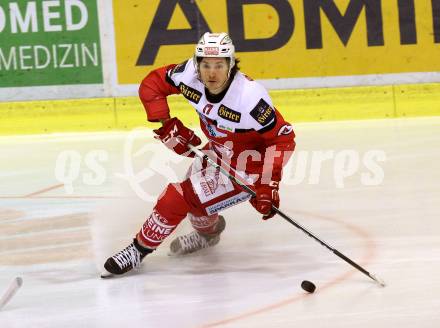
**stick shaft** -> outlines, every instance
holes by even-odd
[[[385,283],[374,275],[370,273],[361,266],[319,238],[306,228],[300,224],[295,221],[276,207],[272,205],[272,209],[279,215],[288,222],[302,231],[307,235],[316,241],[329,250],[337,256],[370,278],[383,287]],[[189,143],[189,148],[200,158],[204,159],[211,165],[218,169],[226,176],[241,186],[243,189],[254,197],[257,194],[251,188],[239,179],[228,172],[230,171],[234,171],[230,166],[227,170],[220,165],[213,161],[209,156],[190,144]]]

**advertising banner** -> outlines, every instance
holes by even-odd
[[[95,84],[102,83],[102,65],[97,6],[96,0],[59,0],[55,1],[47,0],[23,1],[1,0],[0,5],[0,87],[44,86],[74,84]]]
[[[236,0],[214,1],[210,0],[113,0],[118,84],[137,84],[152,68],[171,63],[179,63],[192,56],[195,43],[205,31],[228,31],[236,46],[237,57],[241,59],[241,69],[256,79],[303,78],[422,72],[440,72],[440,0]]]

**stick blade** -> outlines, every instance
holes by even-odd
[[[23,283],[23,279],[20,277],[16,277],[15,280],[18,287],[21,287]]]
[[[386,284],[384,280],[382,279],[381,279],[375,275],[371,274],[370,275],[370,276],[375,282],[379,284],[379,286],[384,287],[386,287]]]

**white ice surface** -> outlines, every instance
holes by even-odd
[[[127,245],[140,227],[166,183],[183,177],[190,160],[173,155],[151,138],[151,132],[79,134],[0,138],[0,293],[16,275],[24,278],[23,287],[0,313],[0,327],[298,327],[423,328],[440,327],[440,118],[337,122],[295,125],[297,147],[294,159],[286,169],[281,192],[283,211],[332,246],[387,282],[387,287],[382,288],[280,217],[262,222],[250,205],[246,204],[225,211],[227,226],[217,247],[190,256],[178,258],[166,256],[169,243],[174,236],[192,230],[186,220],[157,251],[146,258],[141,271],[118,279],[100,280],[99,270],[105,257]],[[383,173],[383,180],[373,186],[365,183],[373,174],[364,157],[372,151],[385,156],[385,162],[375,161]],[[77,173],[71,156],[63,167],[59,156],[68,150],[82,161]],[[318,288],[312,296],[300,289],[301,280],[312,280]],[[70,189],[60,186],[55,174],[58,166],[58,176],[73,177]],[[318,165],[317,158],[323,154],[330,158]],[[352,173],[344,178],[337,174],[342,169]],[[94,158],[102,169],[98,172],[92,163]],[[131,186],[125,178],[132,168]]]

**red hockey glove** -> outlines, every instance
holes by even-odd
[[[269,184],[265,184],[256,186],[256,196],[251,198],[250,202],[255,209],[259,212],[263,214],[263,221],[273,217],[277,213],[272,210],[272,206],[279,207],[280,201],[278,190],[279,188],[279,182],[275,181],[271,181]]]
[[[188,156],[194,155],[189,151],[188,144],[193,144],[191,145],[197,146],[201,144],[201,139],[195,135],[194,131],[184,126],[182,122],[177,118],[173,118],[164,122],[162,127],[158,129],[152,131],[156,134],[155,138],[159,140],[168,148],[180,155],[184,154]]]

